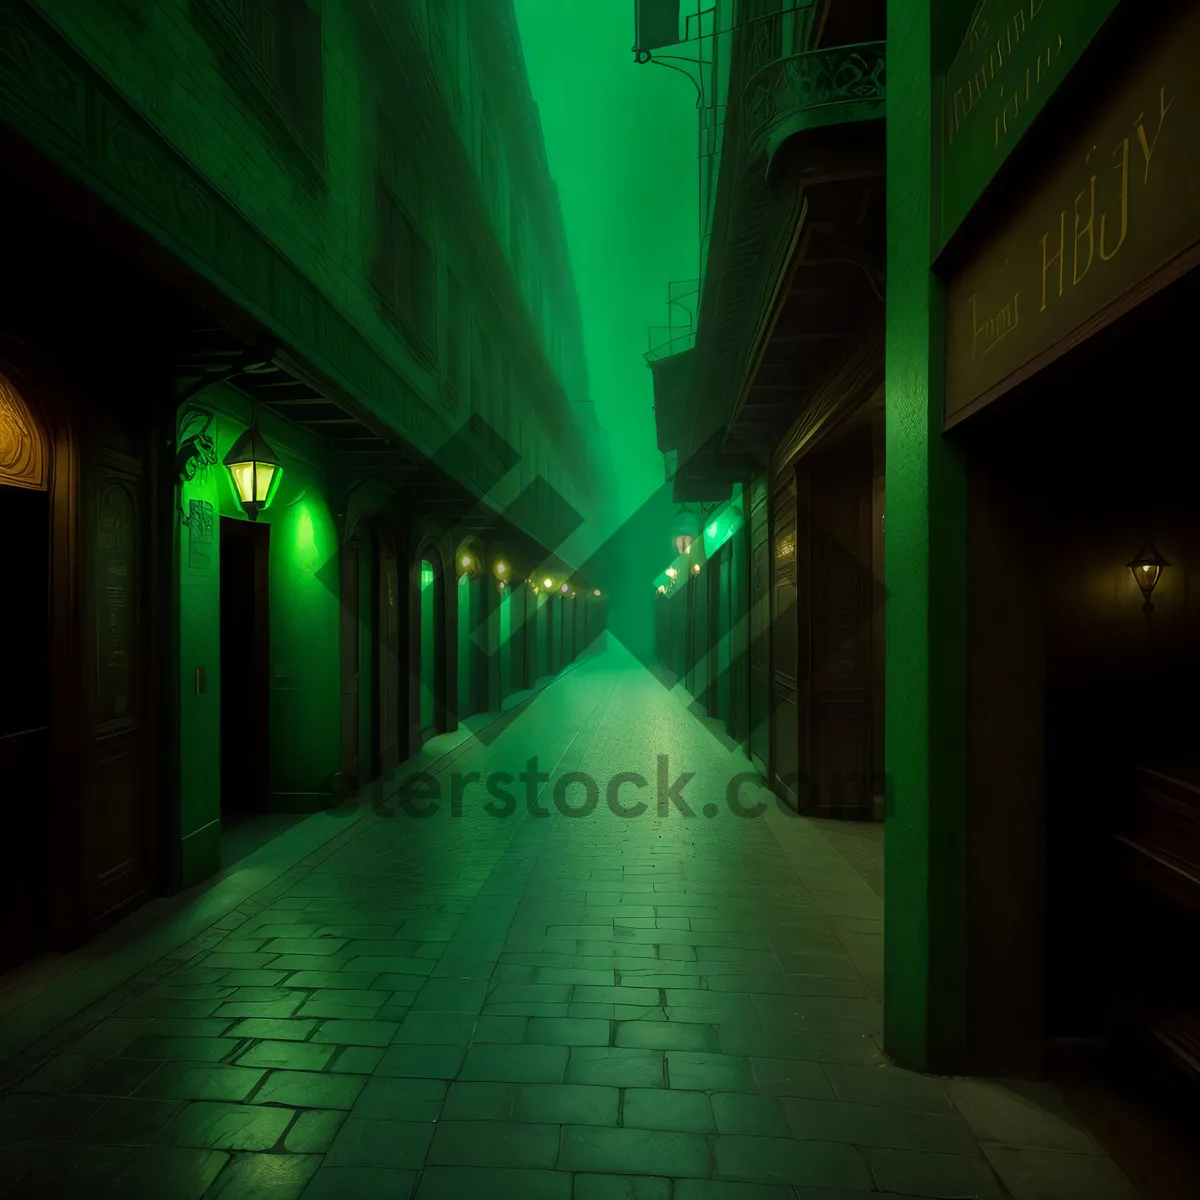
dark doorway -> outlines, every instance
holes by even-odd
[[[220,536],[221,700],[221,813],[223,828],[229,828],[266,809],[269,786],[269,648],[269,606],[268,587],[269,527],[233,518],[222,518]]]
[[[6,654],[6,680],[0,688],[0,792],[7,800],[8,835],[0,878],[0,902],[4,917],[0,925],[0,973],[17,966],[47,949],[50,875],[49,640],[49,505],[47,492],[0,482],[0,524],[8,538],[7,554],[13,569],[0,593],[0,617],[9,636]]]

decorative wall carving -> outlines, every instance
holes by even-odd
[[[49,473],[49,456],[45,438],[38,423],[20,395],[10,382],[0,375],[0,484],[42,490],[48,489]]]

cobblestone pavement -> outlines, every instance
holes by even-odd
[[[2,1095],[0,1193],[17,1197],[328,1200],[485,1197],[489,1200],[846,1200],[869,1193],[897,1196],[1107,1200],[1132,1196],[1124,1177],[1050,1092],[923,1077],[891,1067],[881,1051],[878,967],[883,915],[879,900],[810,824],[772,809],[754,819],[732,813],[730,795],[748,804],[764,796],[754,784],[726,786],[748,763],[723,747],[645,672],[612,653],[569,672],[512,719],[498,738],[468,742],[424,793],[425,817],[387,810],[362,817],[264,892],[62,1030],[56,1044]],[[488,779],[519,775],[533,756],[549,779],[539,795],[547,816],[530,815],[518,780],[514,816],[489,814]],[[596,810],[576,817],[557,811],[554,788],[571,772],[586,772],[596,784]],[[588,802],[588,785],[578,779],[558,795],[577,808]],[[684,770],[696,773],[681,791],[687,817],[668,792]],[[640,816],[617,815],[606,799],[621,805],[649,804]]]

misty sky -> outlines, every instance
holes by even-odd
[[[684,75],[657,65],[636,65],[633,60],[633,0],[515,0],[531,87],[540,109],[550,167],[560,192],[573,270],[582,309],[591,389],[599,420],[611,435],[618,472],[618,521],[664,483],[662,457],[656,449],[651,374],[645,363],[649,326],[667,324],[667,283],[696,278],[698,254],[697,120],[695,89]]]

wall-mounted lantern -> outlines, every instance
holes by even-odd
[[[553,580],[548,576],[543,582],[543,586],[548,590],[553,587]]]
[[[258,431],[256,418],[247,430],[239,437],[223,460],[223,465],[228,469],[240,504],[249,520],[256,520],[258,513],[267,507],[272,494],[272,485],[282,474],[280,459]]]
[[[694,563],[692,568],[693,574],[699,574],[701,570],[701,564],[697,563]]]
[[[677,576],[678,572],[676,568],[672,566],[666,569],[666,576],[673,581]]]
[[[600,589],[594,589],[593,595],[598,598],[602,595]]]
[[[657,588],[657,594],[661,595],[665,595],[667,591],[666,585],[659,585]]]
[[[560,588],[560,592],[564,594],[568,593],[569,587],[568,583],[563,583]]]
[[[1143,612],[1153,611],[1152,594],[1159,581],[1163,569],[1171,564],[1159,553],[1152,541],[1148,540],[1138,555],[1127,564],[1144,598]]]
[[[505,581],[509,573],[508,565],[503,559],[499,559],[494,562],[493,570],[498,579]]]

